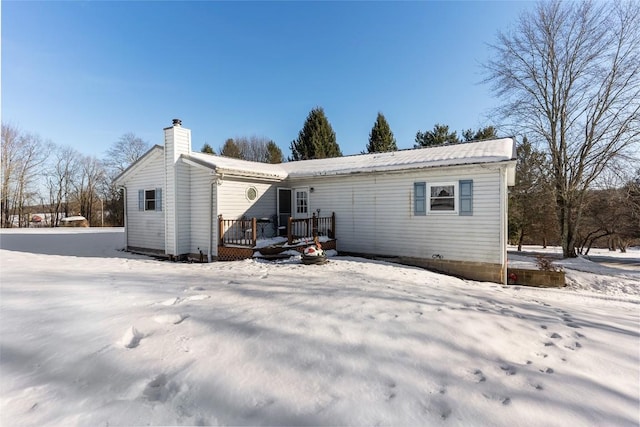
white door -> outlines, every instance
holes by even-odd
[[[310,217],[309,202],[309,188],[295,188],[293,192],[293,216],[295,219],[306,218]]]

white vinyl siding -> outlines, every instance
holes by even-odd
[[[176,206],[177,210],[176,227],[177,237],[176,242],[177,246],[176,250],[176,254],[180,255],[189,253],[191,248],[191,204],[193,203],[191,195],[190,170],[193,169],[188,165],[180,161],[176,165]]]
[[[320,216],[327,216],[336,212],[336,229],[339,249],[344,251],[384,255],[405,256],[431,259],[436,254],[450,260],[500,263],[500,185],[498,168],[476,167],[465,166],[387,174],[372,174],[335,178],[320,178],[290,181],[290,186],[314,186],[314,192],[310,194],[309,205],[311,213],[321,207]],[[433,183],[444,182],[457,183],[460,180],[473,180],[473,216],[447,215],[415,215],[414,184],[418,182]]]
[[[250,218],[254,217],[259,218],[270,218],[276,214],[276,187],[279,185],[275,183],[263,183],[246,180],[242,180],[231,178],[224,178],[221,184],[217,187],[218,195],[218,214],[222,214],[225,219],[238,219],[242,217]],[[250,187],[255,187],[257,191],[257,198],[251,202],[246,196],[246,190]]]
[[[145,211],[143,202],[143,210],[136,209],[139,204],[139,192],[148,189],[157,189],[164,181],[164,159],[161,150],[150,154],[139,167],[137,172],[128,177],[127,181],[123,183],[127,189],[127,225],[127,246],[131,247],[164,251],[165,245],[164,211],[160,210]]]
[[[165,159],[166,175],[164,180],[165,184],[165,228],[166,232],[165,251],[167,255],[182,255],[188,253],[190,248],[190,216],[189,212],[190,196],[190,180],[189,176],[190,166],[178,160],[181,153],[190,153],[190,130],[179,127],[165,128]]]
[[[191,207],[189,212],[191,225],[190,234],[191,235],[189,252],[193,254],[198,254],[200,249],[206,256],[211,239],[213,245],[211,253],[215,255],[217,247],[217,242],[215,235],[217,228],[217,214],[213,205],[213,213],[209,211],[210,207],[211,192],[212,186],[211,187],[212,176],[205,170],[199,168],[191,167],[191,186],[190,190],[191,198]],[[210,228],[209,221],[213,219],[213,223]],[[208,236],[211,230],[212,236]],[[214,185],[215,192],[217,185]]]

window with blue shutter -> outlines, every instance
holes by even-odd
[[[144,206],[145,194],[144,190],[139,190],[138,195],[138,199],[139,209],[140,211],[144,210]]]
[[[459,180],[459,190],[460,204],[459,215],[473,215],[473,180]]]
[[[414,185],[414,215],[419,216],[426,215],[426,182],[415,182]]]
[[[155,193],[155,201],[156,199],[155,210],[158,211],[162,211],[162,189],[160,188],[156,188]]]

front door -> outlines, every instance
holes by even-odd
[[[288,218],[293,215],[292,204],[292,190],[289,188],[278,188],[277,195],[277,210],[278,224],[277,224],[279,236],[286,236],[287,232]]]
[[[296,219],[309,218],[309,188],[297,188],[293,190],[294,202],[294,213],[293,217]]]

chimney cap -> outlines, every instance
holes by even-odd
[[[182,121],[183,120],[175,118],[177,119],[173,119],[172,122],[173,126],[180,126],[182,125]]]

